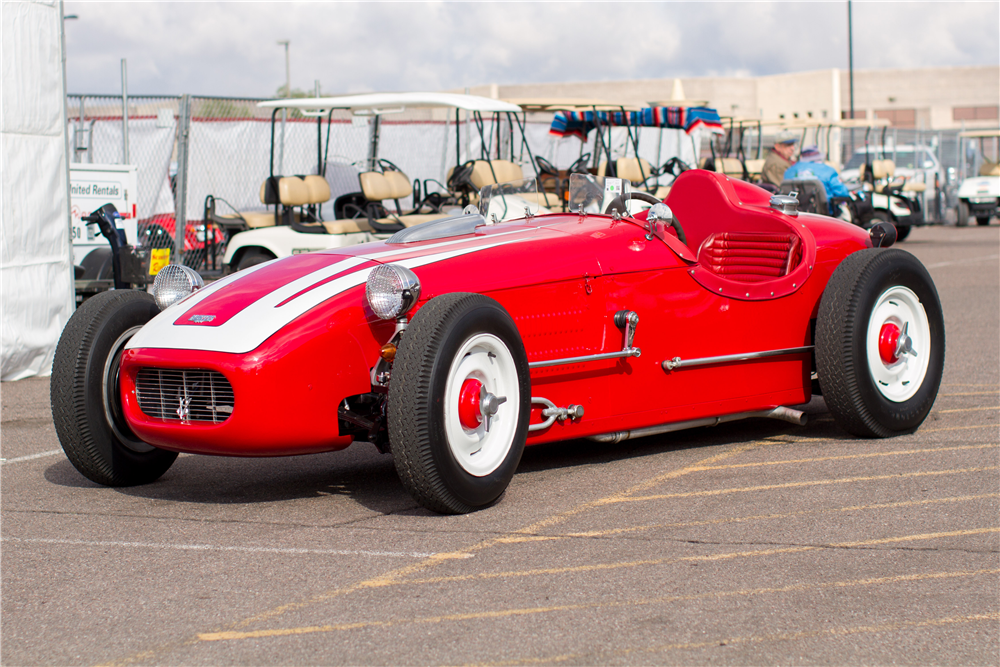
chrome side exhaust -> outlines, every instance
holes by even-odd
[[[617,443],[629,439],[706,426],[715,426],[723,423],[752,418],[764,418],[777,419],[798,425],[805,425],[807,421],[807,414],[784,406],[779,406],[772,409],[740,413],[667,424],[625,431],[614,432],[606,434],[586,437],[590,440],[603,443]]]

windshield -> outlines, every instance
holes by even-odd
[[[926,150],[915,150],[911,148],[901,148],[894,151],[890,149],[883,151],[874,147],[869,149],[870,159],[892,159],[897,168],[916,169],[930,169],[935,167],[933,156]],[[844,168],[849,169],[856,169],[865,163],[865,153],[862,149],[853,155]]]
[[[479,197],[479,211],[485,219],[487,224],[498,224],[505,221],[550,212],[545,208],[540,206],[536,182],[533,178],[514,181],[485,186],[481,189]]]
[[[624,179],[594,176],[589,174],[574,173],[570,175],[569,193],[567,202],[569,211],[576,212],[582,211],[589,214],[596,213],[605,213],[616,197],[620,197],[629,192],[631,188],[630,182]],[[644,207],[648,208],[648,204],[643,205],[637,200],[629,200],[628,205],[629,211],[636,212]],[[619,210],[620,213],[625,214],[625,210]]]

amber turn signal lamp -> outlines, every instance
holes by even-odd
[[[380,351],[380,355],[382,359],[389,363],[393,362],[397,350],[396,346],[390,343],[387,343],[381,347]]]

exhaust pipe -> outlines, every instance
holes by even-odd
[[[606,434],[586,437],[592,441],[611,444],[634,438],[642,437],[706,426],[715,426],[719,424],[751,418],[764,418],[777,419],[801,426],[807,423],[807,415],[800,411],[782,406],[766,410],[754,411],[667,424],[625,431],[614,432]]]

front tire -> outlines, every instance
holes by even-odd
[[[432,298],[413,318],[404,333],[393,363],[387,411],[390,446],[396,470],[405,488],[420,505],[435,512],[453,514],[467,513],[493,503],[506,490],[523,453],[530,413],[530,379],[526,354],[514,321],[500,303],[480,294],[454,293]]]
[[[835,271],[825,289],[819,307],[815,342],[817,371],[825,400],[836,422],[849,433],[864,437],[886,437],[914,431],[924,421],[935,400],[943,374],[945,337],[942,309],[933,281],[923,265],[909,253],[896,249],[865,249],[848,256]]]
[[[69,460],[79,472],[92,481],[107,486],[129,486],[149,483],[159,478],[174,462],[178,453],[155,448],[139,439],[130,429],[122,412],[118,379],[121,355],[129,338],[159,312],[152,296],[145,292],[133,290],[114,290],[97,294],[84,302],[69,320],[59,340],[54,357],[50,387],[50,399],[54,425],[61,444]]]

